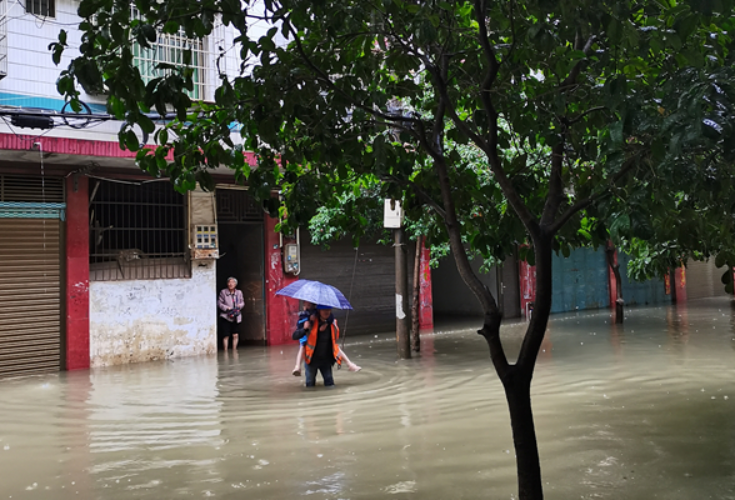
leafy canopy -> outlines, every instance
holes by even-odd
[[[460,229],[464,243],[489,258],[503,259],[530,235],[552,234],[556,250],[566,253],[579,244],[602,244],[610,235],[620,241],[662,242],[675,249],[661,268],[678,258],[732,249],[732,174],[733,144],[731,66],[732,0],[638,1],[545,0],[496,2],[379,0],[375,2],[285,0],[256,3],[227,0],[134,1],[135,11],[123,0],[82,0],[79,7],[83,35],[79,55],[61,75],[57,88],[75,103],[78,83],[87,90],[108,89],[108,110],[128,125],[119,136],[122,147],[139,149],[133,126],[154,134],[158,148],[138,152],[138,164],[151,174],[171,176],[178,190],[192,189],[197,181],[212,188],[211,167],[230,166],[274,214],[279,204],[269,195],[274,187],[283,191],[287,226],[305,225],[321,206],[339,208],[339,200],[370,185],[377,196],[402,199],[411,219],[433,218],[430,239],[447,240],[451,227]],[[135,46],[149,47],[161,33],[183,32],[192,39],[207,38],[220,23],[236,30],[236,45],[216,50],[238,50],[243,63],[237,74],[218,73],[219,83],[211,101],[194,102],[189,96],[196,79],[188,51],[182,65],[161,64],[164,75],[145,84],[135,60]],[[366,223],[360,214],[344,218],[344,227],[357,234]],[[157,130],[148,112],[176,115]],[[273,26],[264,36],[251,33],[252,21],[264,21]],[[258,152],[259,167],[251,170],[244,160],[243,150]],[[66,45],[65,32],[52,47],[57,63]]]

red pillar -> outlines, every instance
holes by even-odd
[[[675,291],[676,303],[683,303],[687,301],[686,282],[686,269],[684,265],[681,265],[680,267],[674,270]]]
[[[419,327],[420,331],[432,331],[434,327],[433,316],[433,300],[430,261],[430,249],[425,246],[425,241],[422,237],[422,246],[420,254],[420,267],[419,318]]]
[[[295,328],[298,315],[299,301],[275,295],[275,292],[295,281],[299,278],[284,272],[282,251],[279,233],[275,231],[275,226],[278,220],[266,215],[265,225],[266,287],[266,336],[268,345],[277,345],[294,342],[291,338],[291,334]]]
[[[614,311],[617,299],[617,280],[613,271],[609,264],[607,267],[609,283],[609,305]],[[616,265],[618,264],[618,253],[616,248],[613,253],[613,264]]]
[[[525,261],[520,261],[519,265],[520,283],[520,291],[521,293],[520,302],[522,313],[526,319],[529,319],[529,315],[532,305],[535,301],[536,285],[536,271],[535,266],[531,266]]]
[[[65,247],[66,261],[66,312],[65,325],[66,329],[65,356],[67,370],[87,369],[90,365],[89,332],[89,272],[88,179],[84,176],[73,175],[66,179],[66,243]]]

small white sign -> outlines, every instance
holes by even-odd
[[[403,211],[399,201],[394,201],[386,198],[384,208],[384,227],[394,229],[401,228],[403,224]],[[393,208],[390,206],[393,205]]]

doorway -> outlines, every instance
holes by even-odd
[[[264,258],[264,212],[245,190],[230,190],[217,188],[217,207],[220,257],[217,263],[217,280],[218,290],[226,288],[228,276],[235,277],[238,281],[238,288],[242,291],[245,303],[239,337],[241,345],[266,345],[265,313]],[[218,345],[222,345],[220,335]]]

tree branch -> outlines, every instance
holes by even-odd
[[[578,201],[569,207],[567,209],[562,215],[549,226],[548,230],[550,234],[554,234],[575,214],[593,203],[603,197],[609,195],[610,191],[606,189],[586,198]],[[637,164],[638,155],[635,155],[627,160],[619,172],[613,176],[611,184],[615,184]]]
[[[511,30],[511,35],[513,39],[510,48],[505,56],[503,60],[508,60],[511,56],[515,49],[516,45],[516,36],[514,12],[515,0],[510,0],[509,5],[509,18]]]
[[[444,130],[444,120],[447,108],[447,100],[440,97],[434,121],[434,125],[432,133],[432,139],[435,143],[438,140],[439,136]],[[448,76],[448,72],[449,56],[441,54],[441,68],[439,69],[441,81],[446,83]]]
[[[516,191],[502,167],[502,163],[497,153],[497,146],[492,149],[485,139],[470,128],[457,114],[453,104],[448,94],[447,84],[436,67],[430,61],[426,59],[427,68],[434,77],[436,87],[439,91],[439,99],[445,101],[446,111],[457,128],[471,139],[477,146],[481,148],[488,158],[491,169],[509,202],[520,218],[529,232],[538,231],[538,223]]]
[[[575,84],[576,80],[580,73],[583,67],[587,63],[587,59],[582,59],[576,63],[564,81],[559,85],[560,89],[565,89]],[[596,39],[596,35],[591,35],[586,42],[582,50],[586,56],[590,56],[592,45]]]
[[[507,199],[522,221],[527,230],[532,234],[538,231],[538,223],[516,191],[504,170],[497,151],[498,145],[498,115],[491,98],[490,92],[497,78],[501,64],[489,39],[487,28],[487,9],[485,0],[474,0],[476,19],[479,25],[479,41],[488,63],[488,69],[479,91],[489,126],[489,136],[487,140],[477,144],[486,152],[491,168]]]
[[[569,207],[567,209],[556,221],[548,227],[548,231],[552,234],[554,234],[576,213],[590,205],[601,196],[594,196],[577,202]]]
[[[375,116],[392,123],[399,121],[407,121],[415,124],[421,121],[419,119],[401,116],[400,118],[381,112],[357,100],[349,93],[340,88],[330,79],[328,74],[324,73],[310,58],[306,53],[299,37],[289,22],[289,31],[293,37],[298,51],[302,59],[307,65],[316,75],[318,79],[332,89],[345,97],[357,107],[371,115]]]
[[[607,109],[606,106],[597,106],[590,109],[580,114],[573,118],[564,120],[567,127],[577,123],[585,117],[595,112]]]
[[[439,99],[444,102],[444,108],[452,121],[459,131],[466,135],[474,142],[485,151],[487,150],[487,144],[484,138],[476,132],[470,128],[468,124],[457,115],[454,105],[448,93],[447,83],[442,76],[441,70],[434,65],[428,58],[424,57],[424,63],[434,79],[436,88],[439,92]]]
[[[499,329],[501,318],[495,299],[490,291],[480,280],[472,269],[469,260],[466,250],[462,242],[460,228],[452,195],[447,165],[443,156],[438,154],[433,154],[434,166],[438,174],[443,204],[446,212],[445,223],[449,235],[450,243],[459,274],[481,304],[485,313],[485,325],[479,333],[485,337],[490,347],[493,364],[500,377],[505,377],[510,369],[502,344],[499,338]]]
[[[556,215],[563,201],[563,186],[562,172],[565,140],[569,125],[577,122],[590,113],[597,111],[605,108],[600,106],[591,109],[570,120],[563,116],[559,117],[563,129],[559,135],[560,142],[552,148],[552,166],[549,181],[549,188],[540,223],[543,230],[550,230],[552,234],[562,226],[555,222]],[[587,60],[579,60],[559,87],[565,89],[574,84]],[[580,47],[582,38],[578,30],[575,36],[574,49],[583,51],[588,56],[596,36],[590,36],[583,47]],[[565,222],[575,213],[583,207],[581,207],[570,214],[565,213],[562,218]]]
[[[490,88],[496,79],[500,66],[496,53],[490,42],[487,30],[487,20],[485,0],[474,0],[476,19],[478,23],[480,32],[479,41],[488,63],[488,71],[483,86],[487,85],[487,88]]]
[[[485,0],[475,0],[475,12],[480,32],[479,37],[479,41],[488,63],[488,68],[480,89],[480,95],[488,122],[489,128],[489,135],[488,146],[493,149],[497,149],[498,133],[498,126],[497,124],[498,114],[490,97],[490,92],[497,77],[500,67],[500,63],[488,37],[486,7]]]
[[[484,337],[489,347],[492,362],[500,379],[504,382],[514,368],[508,363],[506,355],[500,339],[500,322],[502,318],[498,315],[486,315],[485,316],[483,328],[476,332]]]
[[[435,210],[442,218],[442,219],[446,221],[446,211],[422,188],[416,184],[410,181],[400,179],[395,176],[387,176],[382,179],[386,182],[392,182],[399,185],[413,189],[419,197],[423,199],[425,203]]]
[[[549,181],[549,189],[542,213],[540,224],[543,229],[547,229],[552,226],[556,215],[563,200],[563,190],[562,169],[564,154],[564,132],[559,135],[560,142],[552,148],[551,169]]]

